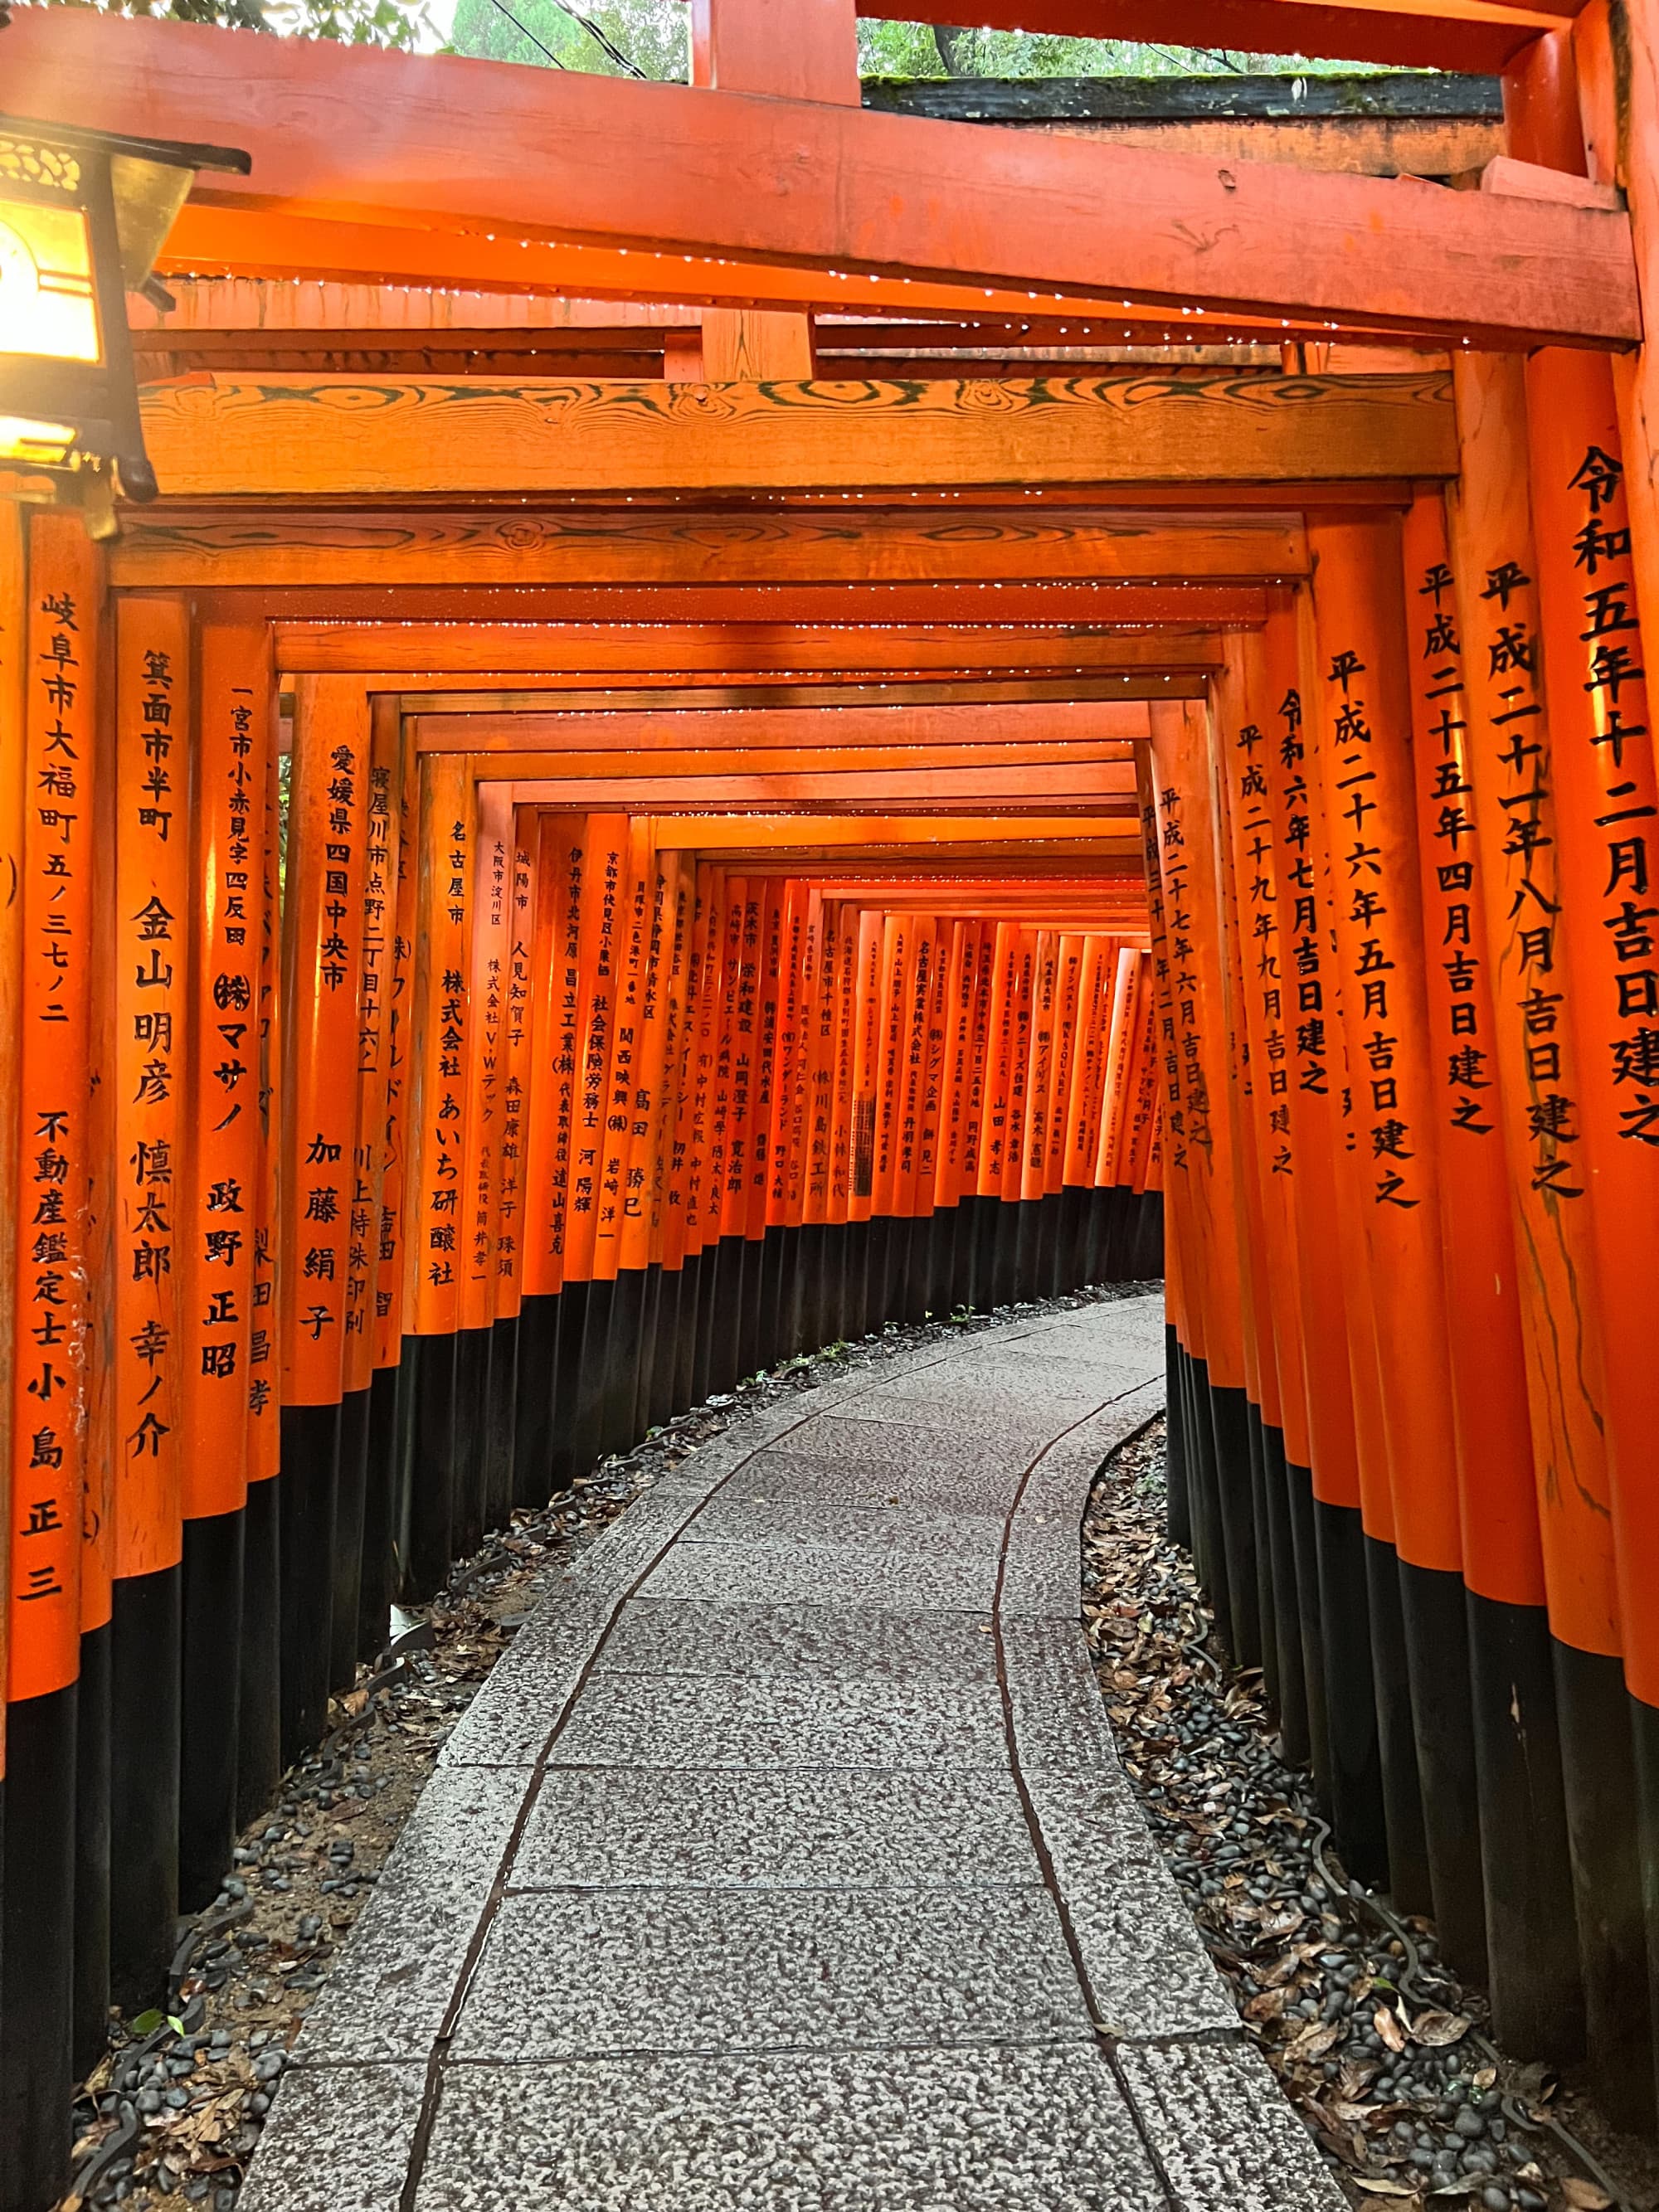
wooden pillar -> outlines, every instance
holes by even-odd
[[[856,106],[860,100],[856,14],[852,0],[692,0],[692,82],[723,90]],[[702,311],[702,379],[708,382],[809,379],[813,374],[811,315],[805,313],[711,307]]]

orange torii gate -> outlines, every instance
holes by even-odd
[[[16,894],[0,912],[7,1543],[8,1797],[0,1946],[0,2205],[41,2212],[63,2180],[70,2083],[99,2051],[109,1994],[136,2008],[163,1986],[176,1912],[212,1895],[234,1834],[382,1637],[388,1596],[428,1597],[486,1528],[758,1364],[894,1319],[1158,1269],[1167,1218],[1173,1523],[1321,1790],[1347,1866],[1428,1912],[1517,2053],[1591,2057],[1609,2110],[1651,2126],[1659,1698],[1644,1262],[1655,1231],[1659,1066],[1644,628],[1659,620],[1659,532],[1642,307],[1655,294],[1652,28],[1603,0],[1114,0],[1110,30],[1504,74],[1509,149],[1469,191],[866,113],[858,106],[852,0],[812,0],[780,39],[772,0],[707,0],[691,87],[645,86],[29,9],[0,38],[9,108],[86,126],[247,145],[253,167],[193,195],[161,256],[173,277],[464,286],[473,296],[696,302],[698,350],[659,380],[319,373],[257,354],[146,389],[143,422],[164,496],[99,541],[30,474],[0,475],[0,829]],[[1372,349],[1376,374],[1116,363],[1087,375],[814,380],[813,314],[933,320],[1076,315],[1133,348],[1179,318],[1212,342]],[[1096,0],[1030,0],[1022,25],[1100,31]],[[204,283],[181,323],[252,337]]]

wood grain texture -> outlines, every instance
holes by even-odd
[[[1449,381],[1445,376],[1305,378],[1220,373],[1196,379],[1132,374],[1085,379],[742,385],[591,384],[550,380],[516,385],[448,380],[218,377],[146,391],[142,408],[149,453],[164,493],[178,497],[285,497],[321,492],[393,498],[411,494],[546,495],[570,491],[750,491],[772,487],[861,489],[910,485],[1246,482],[1448,477],[1456,466]]]
[[[708,741],[730,748],[916,744],[1060,741],[1071,738],[1091,744],[1145,740],[1151,733],[1146,702],[1111,702],[915,707],[900,702],[884,706],[730,708],[703,717],[645,714],[523,713],[416,717],[416,744],[421,750],[518,750],[558,746],[577,750],[647,749],[662,732],[666,742],[681,747],[696,741],[691,732],[701,727]]]
[[[1205,672],[1152,672],[1106,676],[1084,675],[998,681],[968,678],[949,682],[885,680],[878,684],[770,684],[759,679],[720,685],[686,684],[679,688],[595,689],[588,679],[571,678],[486,690],[462,686],[409,690],[372,673],[364,688],[375,692],[396,689],[401,711],[407,715],[498,714],[579,711],[595,715],[653,714],[672,724],[712,713],[764,708],[816,710],[851,708],[1008,706],[1038,702],[1115,702],[1204,695],[1208,679]]]
[[[460,624],[492,622],[694,624],[731,623],[738,635],[799,626],[1047,624],[1105,629],[1173,626],[1185,629],[1260,626],[1266,619],[1267,590],[1258,586],[995,582],[752,586],[708,585],[544,588],[418,586],[249,587],[217,590],[204,577],[198,590],[198,607],[220,619],[264,618]]]
[[[974,671],[1201,671],[1221,665],[1219,639],[1203,631],[1134,632],[1066,626],[1026,630],[1016,627],[711,625],[282,623],[276,625],[276,650],[280,670],[401,674],[430,684],[485,684],[512,674],[553,685],[588,683],[601,676],[634,674],[649,680],[750,684],[822,678],[933,673],[963,678]]]
[[[1297,309],[1419,329],[1629,344],[1641,331],[1629,226],[1623,216],[1443,192],[1409,180],[1304,173],[1266,162],[1220,168],[1205,160],[1057,134],[993,131],[831,105],[222,31],[200,25],[26,9],[7,34],[8,104],[16,111],[172,139],[222,138],[230,116],[255,173],[245,185],[216,180],[214,198],[449,228],[504,232],[839,270],[1274,312]],[[1291,0],[1257,0],[1256,14],[1315,18]],[[1522,45],[1537,10],[1505,11]]]
[[[164,589],[210,574],[218,586],[422,584],[537,586],[708,582],[738,583],[1004,580],[1278,580],[1306,574],[1305,531],[1297,514],[1208,514],[1199,509],[976,508],[969,514],[859,507],[851,511],[616,512],[599,508],[529,514],[485,509],[447,514],[131,516],[112,549],[112,580],[118,587]]]

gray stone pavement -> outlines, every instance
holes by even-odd
[[[305,2027],[240,2203],[250,2212],[1339,2212],[1344,2200],[1236,2019],[1121,1774],[1079,1624],[1079,1521],[1095,1468],[1163,1404],[1162,1304],[1139,1298],[1011,1322],[802,1394],[699,1449],[594,1543],[519,1636],[462,1720]]]

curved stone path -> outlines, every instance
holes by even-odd
[[[598,1540],[519,1636],[464,1717],[306,2026],[240,2203],[244,2212],[1340,2212],[1343,2200],[1240,2027],[1121,1776],[1079,1625],[1080,1510],[1101,1459],[1163,1405],[1162,1304],[1146,1297],[1029,1317],[927,1348],[776,1405],[694,1454]]]

